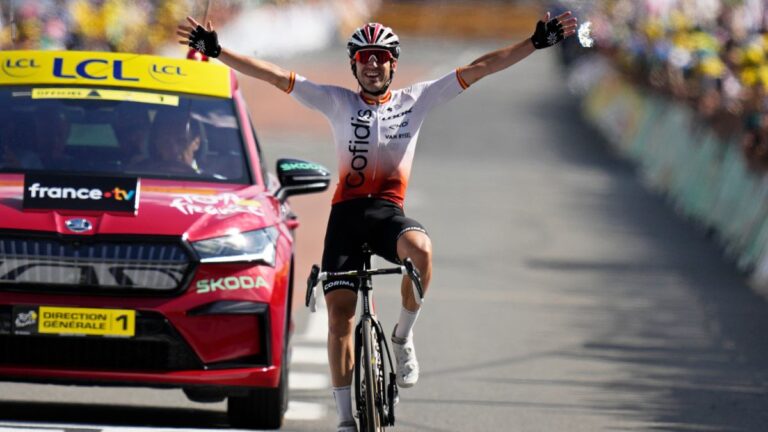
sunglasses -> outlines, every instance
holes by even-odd
[[[355,60],[364,64],[368,63],[370,61],[371,57],[375,58],[377,63],[380,64],[386,63],[392,60],[393,58],[392,54],[389,51],[381,49],[369,49],[365,50],[361,50],[356,52],[354,58]]]

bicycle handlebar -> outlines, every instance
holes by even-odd
[[[411,279],[413,283],[412,287],[414,291],[414,297],[418,305],[421,306],[423,302],[423,287],[422,287],[420,274],[418,270],[413,263],[410,258],[406,258],[404,262],[404,267],[407,273]]]
[[[423,289],[419,272],[412,262],[410,258],[406,258],[402,266],[380,269],[358,270],[339,272],[321,272],[317,265],[313,265],[307,282],[307,289],[305,299],[305,306],[309,307],[311,312],[316,312],[316,296],[315,289],[318,282],[323,281],[328,281],[367,277],[386,274],[407,274],[413,282],[412,286],[415,299],[418,305],[422,305],[423,301]]]

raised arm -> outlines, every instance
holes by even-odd
[[[538,22],[536,29],[532,37],[519,42],[513,45],[485,54],[468,65],[459,69],[459,73],[462,79],[467,85],[471,85],[487,75],[504,70],[530,55],[537,49],[549,47],[572,35],[576,32],[577,19],[568,11],[550,20],[549,12],[544,16],[543,20]]]
[[[219,45],[217,35],[210,21],[208,21],[205,28],[191,17],[187,17],[188,25],[179,25],[176,34],[182,38],[179,43],[193,48],[207,56],[217,58],[225,64],[242,73],[264,81],[271,84],[284,91],[288,90],[290,83],[290,72],[272,63],[243,55],[232,51]]]

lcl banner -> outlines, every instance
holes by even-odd
[[[139,179],[135,177],[71,176],[40,174],[26,174],[24,182],[23,209],[62,209],[125,212],[135,213],[138,209],[139,197]]]

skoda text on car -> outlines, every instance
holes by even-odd
[[[298,225],[285,200],[288,196],[325,190],[330,180],[327,170],[313,163],[291,159],[278,160],[277,177],[267,171],[234,74],[225,66],[205,62],[130,54],[81,52],[7,51],[0,53],[0,380],[70,384],[180,387],[192,401],[216,401],[227,397],[231,423],[238,427],[279,428],[286,406],[293,267],[293,231]]]

